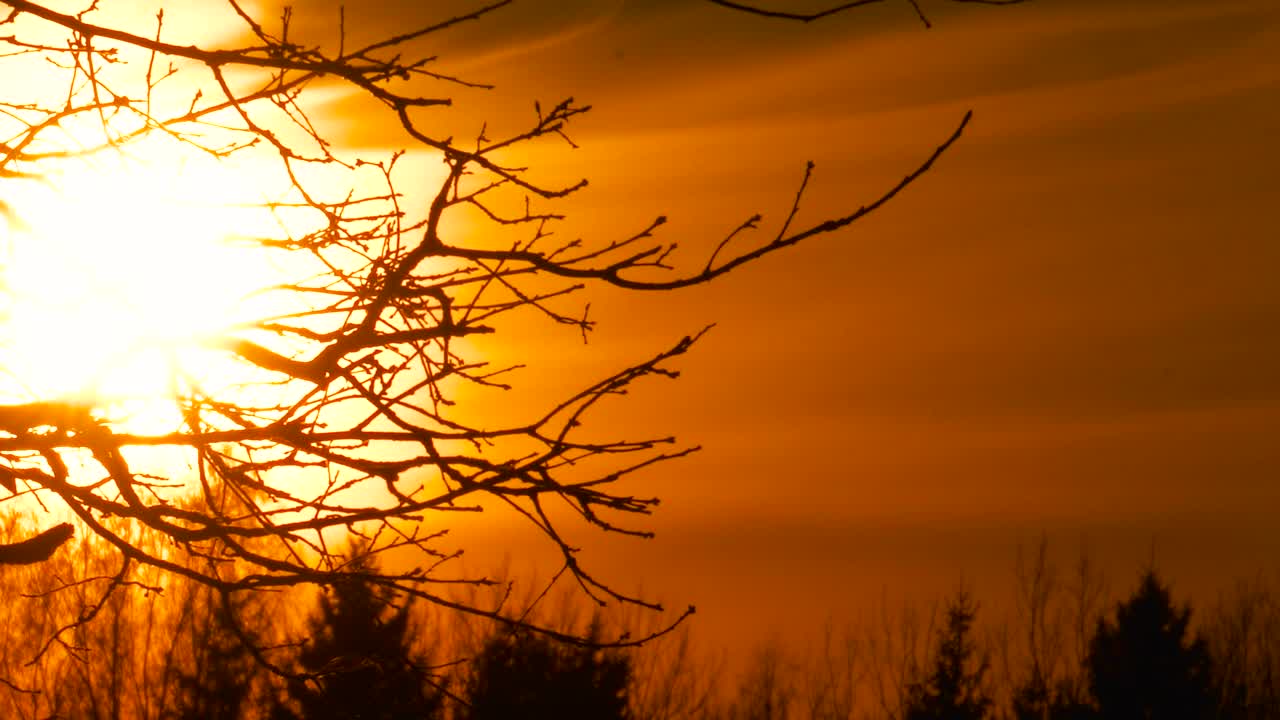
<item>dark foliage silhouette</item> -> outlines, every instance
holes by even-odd
[[[393,606],[390,594],[369,581],[354,579],[333,586],[320,598],[319,605],[309,624],[310,640],[298,655],[298,669],[311,679],[295,679],[288,684],[288,694],[301,714],[297,716],[283,704],[276,708],[275,717],[299,717],[305,720],[402,720],[440,717],[443,695],[432,683],[427,671],[411,654],[410,605]],[[351,564],[353,573],[377,574],[373,560],[358,551]]]
[[[55,554],[46,564],[8,567],[0,575],[0,590],[10,601],[0,606],[0,619],[8,628],[0,640],[0,685],[0,718],[231,718],[253,720],[267,716],[273,691],[281,692],[276,717],[309,717],[281,680],[245,656],[251,646],[271,646],[280,638],[272,629],[285,620],[279,593],[252,594],[234,606],[235,627],[230,626],[218,593],[184,580],[166,584],[162,597],[137,585],[115,594],[100,608],[98,621],[80,626],[71,637],[76,644],[41,649],[56,628],[75,622],[97,584],[111,581],[109,561],[83,540]],[[617,718],[623,698],[635,720],[744,720],[748,718],[812,718],[816,720],[880,720],[904,717],[902,695],[914,699],[921,712],[964,703],[940,703],[922,710],[923,699],[943,687],[958,687],[955,670],[939,670],[952,629],[949,616],[935,639],[920,625],[921,648],[931,645],[930,660],[920,659],[907,641],[886,654],[873,653],[866,627],[830,637],[825,651],[807,656],[779,642],[747,660],[746,672],[729,676],[716,668],[715,655],[695,652],[684,629],[625,656],[550,643],[537,635],[516,638],[501,627],[477,640],[474,626],[433,622],[421,617],[430,606],[418,604],[403,639],[419,651],[405,653],[419,670],[428,648],[447,646],[456,650],[446,657],[477,657],[477,663],[439,669],[452,677],[443,687],[459,697],[409,717],[468,717],[468,690],[496,701],[477,703],[474,712],[494,717],[533,717],[541,706],[550,717],[578,717],[574,713]],[[1224,595],[1206,613],[1196,610],[1213,672],[1207,717],[1229,720],[1276,719],[1276,658],[1280,656],[1280,597],[1272,576],[1260,576]],[[1088,652],[1064,658],[1038,697],[1029,691],[1033,663],[1021,649],[1009,653],[1011,668],[993,662],[993,703],[987,716],[1025,720],[1093,720],[1100,717],[1186,717],[1166,708],[1119,709],[1107,716],[1061,681],[1077,675],[1089,680]],[[589,626],[579,622],[583,608],[566,598],[566,604],[542,613],[541,621],[590,638]],[[958,664],[974,675],[989,634],[976,641],[977,616],[968,620],[969,660]],[[303,690],[319,692],[331,671],[353,667],[351,661],[323,659]],[[0,517],[0,540],[31,536],[31,518]],[[357,628],[393,626],[400,611],[363,600],[361,606],[378,610],[378,623],[348,623]],[[308,624],[317,640],[307,647],[332,646],[319,603]],[[1080,619],[1071,613],[1048,613],[1043,628],[1072,633]],[[888,704],[878,700],[872,684],[885,670],[896,693]],[[1115,661],[1117,675],[1132,675],[1135,668],[1156,663],[1130,658]],[[356,662],[403,647],[388,640],[382,653],[358,645]],[[1155,603],[1172,619],[1189,613],[1166,600]],[[163,577],[155,568],[138,579],[154,586]],[[557,696],[590,699],[587,711]],[[1113,636],[1123,635],[1115,613],[1107,622]],[[337,591],[328,592],[330,612],[342,606]],[[286,670],[312,674],[299,665],[285,663]],[[1196,645],[1183,629],[1183,650]],[[502,700],[525,697],[522,709]],[[249,634],[250,646],[240,644],[236,632]],[[354,712],[379,707],[376,697]],[[64,582],[73,585],[67,592],[49,593]],[[131,539],[146,548],[157,538],[143,538]],[[481,683],[475,672],[483,664],[488,680]],[[913,634],[894,620],[891,631]],[[971,717],[963,707],[947,717]],[[930,669],[926,675],[900,668]],[[662,697],[673,688],[679,697]]]
[[[176,685],[175,709],[169,717],[191,720],[238,720],[255,716],[250,713],[259,699],[255,697],[253,678],[263,671],[239,633],[250,632],[268,622],[267,617],[251,596],[231,607],[222,604],[213,592],[205,588],[199,588],[191,599],[195,605],[193,613],[185,619],[191,635],[189,639],[191,655],[189,662],[175,669]]]
[[[967,591],[962,590],[955,593],[947,602],[945,624],[939,631],[933,668],[924,680],[912,684],[908,689],[908,702],[905,716],[907,720],[982,720],[989,717],[993,701],[986,686],[986,674],[989,668],[989,660],[976,646],[971,634],[978,607]]]
[[[1174,605],[1168,587],[1162,583],[1153,569],[1143,574],[1133,595],[1116,606],[1114,619],[1100,619],[1088,656],[1090,687],[1101,718],[1108,720],[1155,718],[1171,720],[1197,720],[1211,716],[1211,665],[1205,641],[1189,634],[1190,607],[1179,608]]]
[[[1011,701],[1013,717],[1017,720],[1088,720],[1097,716],[1093,706],[1074,697],[1072,693],[1061,687],[1051,687],[1042,680],[1033,679],[1015,690]]]
[[[530,720],[624,720],[629,717],[627,691],[631,681],[631,666],[628,657],[595,648],[555,643],[545,638],[525,632],[500,630],[486,641],[474,664],[466,695],[468,706],[461,714],[467,720],[504,720],[508,718],[526,718]]]

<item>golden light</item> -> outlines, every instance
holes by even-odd
[[[243,240],[264,212],[253,208],[245,172],[214,159],[156,144],[149,152],[107,153],[64,164],[55,177],[7,189],[7,202],[17,215],[0,250],[0,369],[0,401],[71,400],[97,405],[167,397],[178,374],[204,378],[224,361],[203,342],[264,310],[253,294],[281,277],[263,250]]]

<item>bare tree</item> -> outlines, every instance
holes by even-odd
[[[1280,711],[1280,603],[1274,579],[1262,574],[1252,579],[1238,582],[1230,591],[1224,592],[1210,609],[1204,624],[1205,635],[1217,675],[1214,682],[1218,717],[1237,718],[1256,718],[1275,717]]]
[[[868,680],[868,670],[857,632],[851,627],[846,627],[840,632],[829,619],[823,629],[821,652],[812,652],[811,662],[806,663],[803,695],[808,716],[817,720],[852,720],[859,705],[858,689]]]
[[[895,720],[904,720],[910,700],[908,688],[924,679],[927,666],[934,660],[931,639],[936,629],[941,607],[936,601],[925,609],[908,602],[895,611],[890,608],[886,598],[882,598],[878,616],[864,626],[864,645],[868,657],[870,693],[881,716]]]
[[[723,678],[724,656],[700,652],[690,631],[691,626],[687,624],[676,631],[632,651],[630,658],[633,671],[628,693],[632,717],[654,720],[676,720],[682,718],[711,718],[718,707],[720,685]]]
[[[798,705],[799,698],[791,663],[781,639],[774,638],[754,649],[737,684],[736,699],[728,706],[727,717],[733,720],[783,720],[793,716],[792,708]]]
[[[572,99],[536,106],[526,126],[501,134],[485,126],[468,142],[432,130],[451,87],[480,87],[439,68],[428,47],[436,36],[501,10],[506,0],[360,46],[347,44],[345,15],[335,13],[338,41],[326,46],[296,36],[290,11],[270,24],[234,0],[217,9],[239,25],[239,37],[207,44],[170,39],[163,11],[150,27],[120,26],[108,0],[72,14],[35,0],[0,0],[0,57],[5,85],[38,67],[42,79],[32,96],[0,98],[0,182],[58,182],[59,173],[90,158],[129,157],[155,147],[225,163],[256,162],[275,190],[258,209],[278,221],[278,229],[252,239],[299,275],[261,289],[275,309],[198,339],[228,379],[219,380],[176,361],[168,366],[163,405],[175,420],[167,430],[141,429],[124,410],[92,396],[44,397],[0,407],[0,481],[13,494],[70,517],[114,552],[116,569],[99,598],[86,598],[86,619],[142,565],[189,578],[231,599],[237,593],[310,584],[331,586],[353,578],[455,610],[576,643],[631,646],[682,621],[693,607],[649,635],[590,638],[540,625],[497,604],[469,603],[452,589],[493,580],[459,571],[444,528],[455,513],[505,508],[535,526],[561,556],[560,573],[598,603],[622,602],[661,611],[659,604],[621,592],[585,567],[562,529],[575,522],[609,533],[649,536],[628,521],[651,514],[659,499],[621,491],[619,481],[696,450],[669,437],[601,439],[585,431],[595,407],[646,379],[677,377],[673,362],[703,335],[695,331],[643,360],[601,378],[520,421],[500,423],[469,398],[502,394],[516,365],[493,366],[477,353],[472,341],[530,313],[586,334],[595,326],[580,295],[593,286],[665,292],[708,282],[766,255],[840,230],[875,212],[923,176],[962,135],[969,113],[878,197],[815,222],[800,224],[797,217],[815,166],[807,164],[785,217],[766,233],[761,215],[751,215],[696,262],[678,261],[675,243],[659,239],[664,216],[619,237],[562,242],[552,231],[564,215],[557,204],[586,185],[586,178],[560,185],[510,161],[513,151],[545,141],[574,146],[567,132],[590,107]],[[402,192],[401,154],[351,156],[338,151],[325,135],[320,99],[335,86],[359,93],[393,119],[407,148],[435,153],[445,168],[441,179],[425,191]],[[347,565],[332,543],[348,530],[366,537],[371,554],[416,555],[413,564],[386,563],[376,572]],[[138,544],[118,528],[133,526],[170,539],[164,550]],[[67,532],[56,528],[32,541],[41,552]],[[159,449],[181,456],[177,467],[148,461]],[[463,234],[450,229],[463,215],[480,229]],[[20,222],[25,208],[6,200],[4,215]]]
[[[1007,699],[1015,718],[1038,718],[1070,717],[1089,703],[1086,664],[1089,647],[1105,602],[1105,581],[1083,543],[1073,563],[1066,570],[1051,550],[1047,536],[1042,536],[1029,553],[1019,546],[1015,566],[1015,606],[1000,633],[997,649],[1002,677],[1000,686],[1011,695]]]

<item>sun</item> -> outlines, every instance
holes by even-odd
[[[206,376],[220,363],[208,340],[252,319],[264,310],[255,293],[279,280],[280,270],[262,248],[246,240],[262,221],[260,206],[255,207],[249,175],[216,158],[177,152],[161,144],[127,153],[105,153],[68,162],[43,180],[5,189],[6,203],[13,210],[0,255],[0,403],[56,399],[96,405],[167,397],[183,375]]]

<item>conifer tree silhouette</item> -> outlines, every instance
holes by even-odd
[[[474,663],[473,674],[467,688],[468,708],[461,714],[465,720],[505,720],[509,718],[522,718],[526,720],[625,720],[629,718],[627,690],[631,679],[631,665],[627,657],[593,648],[561,644],[526,632],[501,630],[487,640]],[[594,627],[588,637],[598,633]]]
[[[1102,719],[1159,718],[1166,720],[1189,720],[1209,717],[1211,708],[1211,662],[1203,638],[1188,636],[1191,607],[1175,608],[1169,590],[1151,569],[1144,573],[1134,594],[1117,606],[1114,620],[1101,619],[1091,644],[1088,659],[1091,690]]]
[[[442,716],[442,696],[430,683],[426,672],[416,664],[409,650],[409,605],[393,607],[387,594],[369,582],[353,579],[336,585],[320,599],[318,611],[310,621],[311,639],[298,658],[299,671],[317,676],[314,682],[291,681],[288,691],[306,720],[423,720]],[[377,573],[373,561],[354,550],[351,571]],[[279,706],[273,715],[278,718],[290,717],[293,713]]]
[[[924,682],[913,683],[909,688],[905,717],[909,720],[982,720],[988,717],[993,702],[987,689],[985,675],[989,667],[989,660],[979,652],[971,636],[973,623],[978,607],[965,590],[959,590],[948,602],[946,612],[946,624],[939,632],[937,653],[932,672]]]

